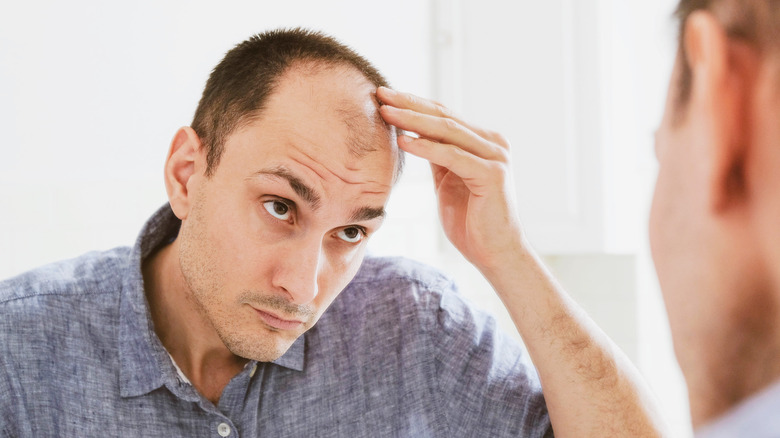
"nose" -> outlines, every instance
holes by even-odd
[[[286,249],[277,261],[273,282],[274,286],[283,290],[288,294],[291,301],[296,304],[308,304],[318,295],[318,280],[322,269],[323,257],[322,241],[317,238],[302,238],[286,242]]]

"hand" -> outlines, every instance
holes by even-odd
[[[430,161],[439,205],[439,214],[447,237],[466,258],[484,273],[494,269],[510,255],[525,246],[516,208],[511,172],[509,142],[501,135],[480,129],[461,120],[440,104],[408,94],[381,87],[376,92],[382,104],[379,111],[386,122],[403,130],[419,134],[419,139],[403,135],[398,138],[398,146],[407,152]]]
[[[419,135],[418,139],[400,135],[398,142],[400,148],[431,163],[441,218],[446,234],[459,251],[483,273],[504,303],[527,347],[541,380],[550,417],[557,436],[583,436],[583,430],[595,435],[660,436],[666,426],[653,404],[648,402],[652,397],[632,364],[559,286],[538,260],[525,242],[516,210],[511,175],[509,144],[502,136],[469,125],[439,104],[407,94],[380,87],[376,94],[383,104],[379,111],[387,123]]]

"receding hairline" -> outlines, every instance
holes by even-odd
[[[346,61],[338,61],[316,58],[301,58],[291,62],[272,82],[267,96],[263,105],[255,110],[240,117],[235,129],[238,130],[242,125],[242,119],[249,118],[256,118],[260,117],[268,102],[277,95],[280,84],[298,75],[305,77],[311,77],[325,70],[337,71],[340,70],[345,74],[353,74],[366,82],[366,84],[375,90],[380,86],[375,83],[355,66]],[[371,94],[372,100],[378,110],[381,105],[374,90]],[[345,114],[354,115],[354,113],[343,107],[340,107],[335,110],[342,111],[346,109]],[[391,129],[391,126],[386,124],[380,117],[384,125]]]
[[[232,131],[226,133],[226,139],[254,123],[262,120],[269,104],[278,95],[280,86],[283,82],[288,81],[298,75],[304,77],[311,77],[325,70],[340,71],[346,75],[354,75],[375,90],[370,93],[371,101],[374,105],[374,110],[371,117],[366,117],[366,114],[349,103],[333,109],[340,114],[341,118],[347,129],[347,145],[349,154],[360,159],[370,153],[381,150],[373,145],[382,142],[381,148],[388,147],[394,152],[395,163],[394,182],[399,178],[403,168],[403,151],[394,144],[398,134],[397,128],[386,123],[379,112],[381,104],[376,95],[375,89],[379,86],[358,68],[347,61],[337,61],[312,57],[303,57],[293,61],[273,80],[264,103],[256,109],[239,117]],[[361,129],[369,125],[374,125],[368,130]],[[222,148],[227,146],[226,141]],[[364,119],[364,123],[359,119]]]

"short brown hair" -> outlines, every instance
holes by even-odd
[[[281,77],[291,65],[301,62],[311,62],[329,65],[342,65],[355,68],[376,86],[388,86],[388,82],[372,64],[353,50],[331,37],[319,32],[298,28],[273,30],[255,35],[231,49],[214,69],[210,75],[195,113],[191,126],[198,135],[207,152],[207,166],[205,174],[211,177],[223,153],[226,139],[237,129],[259,116]],[[400,173],[403,155],[399,153],[397,173]]]
[[[707,10],[715,14],[721,22],[730,38],[742,40],[756,47],[760,50],[780,49],[780,0],[680,0],[676,10],[675,15],[679,21],[679,55],[681,59],[681,71],[679,79],[679,92],[677,96],[678,106],[682,107],[686,104],[690,96],[692,84],[692,74],[684,46],[684,40],[686,21],[691,14],[699,10]]]

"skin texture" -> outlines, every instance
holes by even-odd
[[[718,17],[709,12],[700,11],[691,15],[686,22],[683,42],[686,54],[679,53],[671,84],[664,117],[656,137],[656,148],[659,170],[650,221],[651,246],[672,329],[675,351],[687,383],[694,427],[707,423],[749,396],[780,378],[778,317],[779,243],[777,220],[780,215],[778,168],[780,164],[778,119],[780,120],[777,57],[770,52],[762,53],[754,46],[728,37]],[[692,90],[685,106],[678,103],[678,81],[683,60],[692,68]]]
[[[194,131],[183,127],[175,136],[166,165],[166,182],[172,209],[183,222],[178,238],[148,261],[144,269],[155,328],[161,340],[186,375],[207,398],[216,403],[226,383],[251,359],[270,362],[281,356],[300,335],[311,327],[355,274],[362,261],[366,240],[381,224],[383,209],[391,190],[396,154],[389,129],[379,121],[373,86],[357,72],[344,67],[298,68],[286,72],[261,116],[229,136],[221,162],[212,177],[205,177],[205,153]],[[356,152],[356,143],[370,149]]]

